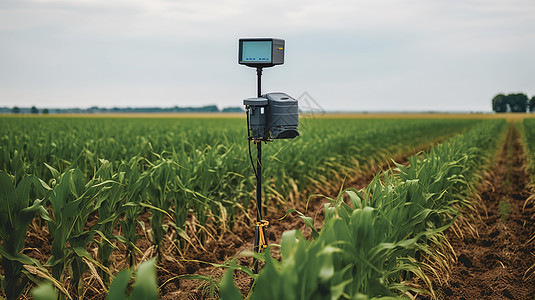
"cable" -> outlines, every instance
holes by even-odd
[[[251,141],[250,139],[248,140],[249,156],[252,167],[254,171],[255,177],[258,178],[258,174],[252,157],[251,145]]]
[[[251,146],[251,142],[250,125],[250,115],[249,117],[250,110],[248,106],[246,110],[247,120],[247,124],[248,142],[248,148],[249,156],[252,167],[254,171],[255,176],[258,180],[258,175],[252,156]]]
[[[255,164],[252,155],[251,144],[252,136],[251,138],[250,121],[250,117],[249,112],[250,114],[250,109],[248,106],[246,109],[247,121],[248,141],[248,151],[251,164],[252,168],[253,168],[256,180],[258,185],[259,178],[260,175],[258,170],[255,166]],[[259,205],[257,205],[256,204],[258,221],[262,220],[261,219],[261,209]],[[260,166],[260,163],[257,158],[257,162]],[[260,188],[262,187],[256,187],[258,188],[256,189]],[[260,142],[262,141],[257,141]],[[257,201],[258,203],[258,198]]]

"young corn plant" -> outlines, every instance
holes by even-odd
[[[119,169],[124,171],[114,172],[112,164],[106,160],[100,160],[101,165],[95,175],[95,179],[102,187],[100,194],[96,201],[95,206],[97,210],[99,219],[95,232],[100,235],[99,249],[98,253],[99,259],[103,266],[110,266],[110,256],[117,247],[114,242],[118,239],[113,233],[114,229],[118,226],[120,218],[130,207],[125,205],[124,198],[126,198],[126,180],[125,169],[120,166]],[[102,278],[107,282],[109,281],[109,275],[102,268],[99,273]]]
[[[145,176],[142,176],[140,162],[144,160],[139,157],[134,157],[127,163],[122,163],[118,170],[120,173],[124,173],[124,183],[126,187],[126,197],[123,198],[121,212],[124,210],[124,216],[119,217],[119,224],[123,235],[115,236],[115,238],[125,244],[127,249],[127,255],[126,259],[129,266],[133,268],[137,265],[136,253],[141,253],[141,250],[136,247],[136,242],[141,236],[137,232],[137,227],[138,223],[143,229],[144,225],[138,218],[142,211],[141,201],[144,194],[143,193],[148,183]]]
[[[174,149],[169,159],[179,164],[172,182],[173,189],[171,191],[170,199],[172,202],[174,222],[173,226],[177,233],[176,244],[183,245],[185,240],[190,240],[186,233],[186,220],[190,211],[193,213],[196,231],[195,233],[198,238],[202,239],[201,231],[206,229],[206,220],[210,214],[207,202],[212,200],[204,194],[205,190],[201,186],[206,185],[210,179],[202,177],[207,173],[202,173],[205,155],[201,150],[194,149],[194,145],[188,144],[193,150],[191,156],[181,157]]]
[[[345,293],[345,288],[352,282],[346,278],[354,265],[347,265],[342,268],[338,267],[338,256],[343,255],[343,251],[339,248],[337,244],[321,238],[312,243],[306,240],[299,231],[288,231],[283,234],[281,242],[281,250],[282,264],[271,257],[269,247],[265,253],[265,264],[254,285],[254,292],[249,299],[341,299],[349,297]]]
[[[51,256],[46,265],[51,267],[53,277],[61,282],[65,282],[64,272],[68,269],[78,297],[83,297],[84,293],[83,288],[82,275],[86,270],[86,264],[93,264],[103,269],[107,269],[92,258],[86,250],[87,243],[94,242],[95,228],[85,229],[88,218],[97,208],[95,204],[104,183],[97,183],[95,179],[87,181],[83,173],[78,169],[71,169],[62,174],[49,166],[56,182],[48,199],[51,205],[53,214],[52,218],[48,223],[49,231],[53,238],[51,250]]]
[[[127,290],[133,274],[132,270],[126,269],[119,272],[113,281],[111,285],[106,299],[113,300],[154,300],[158,299],[158,289],[156,277],[156,271],[155,260],[151,258],[151,260],[141,263],[137,270],[130,295],[129,296]],[[54,289],[51,284],[42,284],[32,289],[32,295],[37,300],[54,300],[58,299],[58,294]]]
[[[164,224],[164,218],[166,215],[171,219],[173,218],[168,212],[172,203],[176,197],[178,190],[177,182],[179,166],[174,162],[170,160],[162,159],[162,161],[146,172],[141,176],[146,178],[148,183],[145,191],[147,194],[147,204],[144,204],[150,209],[151,215],[150,219],[151,223],[151,229],[152,241],[159,258],[160,254],[160,245],[163,238],[168,229],[168,225]]]
[[[23,265],[31,265],[40,266],[39,262],[21,253],[24,247],[28,226],[38,212],[43,218],[48,219],[47,213],[43,206],[44,196],[51,189],[45,183],[33,175],[25,177],[15,186],[14,182],[15,178],[9,175],[5,171],[0,171],[0,253],[2,265],[4,272],[4,291],[8,300],[17,299],[29,281]]]
[[[142,263],[138,266],[134,281],[130,295],[128,295],[127,290],[133,272],[126,269],[118,273],[111,285],[108,295],[106,299],[111,300],[121,300],[125,299],[132,300],[154,300],[158,299],[158,288],[156,274],[155,258],[154,258]]]
[[[23,147],[23,149],[18,149],[11,151],[6,146],[2,145],[0,148],[0,170],[6,170],[12,176],[15,183],[16,184],[22,180],[23,178],[27,176],[29,165],[26,161],[27,157],[27,153],[23,150],[27,147]]]
[[[214,147],[207,146],[203,151],[198,150],[194,151],[193,156],[181,159],[174,150],[172,153],[169,160],[179,163],[169,183],[170,188],[168,197],[172,202],[174,217],[174,221],[173,225],[177,233],[177,245],[189,239],[185,233],[186,218],[191,209],[195,218],[196,236],[202,241],[204,234],[209,234],[207,221],[211,216],[216,221],[220,228],[226,228],[225,222],[228,218],[227,211],[223,203],[228,203],[222,196],[224,193],[221,189],[223,179],[218,177],[226,171],[220,169],[221,164],[221,160],[215,160],[213,156],[219,156],[218,149],[223,149],[222,144]]]

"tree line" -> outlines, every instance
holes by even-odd
[[[215,112],[244,112],[243,107],[227,107],[220,109],[215,105],[206,105],[208,106],[194,107],[181,107],[177,106],[171,107],[119,107],[107,108],[94,106],[89,108],[62,108],[52,109],[44,108],[40,110],[37,107],[33,106],[31,108],[14,106],[13,108],[4,107],[0,107],[0,113],[25,114],[40,114],[38,113],[47,114],[52,113],[56,114],[67,113],[71,114],[76,113],[172,113],[176,112],[183,113],[192,113]]]
[[[535,112],[535,95],[529,100],[528,96],[522,93],[507,94],[509,95],[500,94],[496,95],[492,100],[492,110],[498,113],[513,112],[518,112],[520,113],[529,111],[530,112]]]

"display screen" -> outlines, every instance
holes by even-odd
[[[243,41],[242,48],[242,57],[241,61],[246,63],[248,62],[267,63],[271,63],[272,57],[271,59],[272,47],[272,41]]]

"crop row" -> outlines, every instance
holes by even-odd
[[[104,164],[118,174],[126,169],[141,173],[148,172],[159,174],[158,169],[169,169],[175,187],[180,186],[180,200],[186,202],[184,210],[196,209],[201,225],[205,226],[206,215],[214,213],[216,219],[225,214],[231,221],[236,209],[243,209],[249,205],[255,181],[248,159],[243,120],[237,119],[202,120],[198,119],[178,120],[156,119],[85,119],[31,118],[15,119],[5,118],[0,120],[3,129],[0,138],[0,168],[13,176],[15,185],[27,174],[34,175],[50,185],[55,178],[49,167],[63,173],[71,169],[78,169],[88,181],[97,177],[96,173]],[[282,141],[264,146],[264,171],[271,179],[266,187],[269,195],[278,195],[282,203],[291,191],[303,191],[312,186],[327,185],[338,177],[347,175],[374,161],[382,161],[397,153],[406,152],[442,137],[456,133],[478,122],[473,120],[315,120],[307,119],[301,126],[302,137],[295,141]]]
[[[442,232],[451,225],[461,209],[466,209],[473,205],[469,199],[480,179],[481,171],[485,169],[503,137],[505,132],[505,120],[492,120],[431,149],[429,153],[410,157],[409,166],[398,165],[398,172],[385,172],[377,176],[368,187],[361,191],[350,189],[344,191],[335,199],[325,206],[325,223],[319,232],[312,226],[314,241],[307,241],[298,230],[284,232],[280,247],[282,263],[271,257],[269,247],[263,257],[265,265],[255,280],[255,286],[249,299],[365,299],[369,297],[390,297],[407,292],[419,293],[424,292],[433,293],[427,274],[447,266],[447,243]],[[221,292],[222,299],[242,298],[233,284],[231,269],[224,277]]]
[[[527,151],[527,155],[528,167],[527,165],[528,170],[531,175],[531,182],[535,182],[535,119],[524,119],[521,128],[523,129],[524,137],[523,145],[524,145]]]
[[[83,273],[97,272],[103,286],[108,286],[115,272],[109,259],[111,253],[124,247],[126,264],[134,267],[138,253],[139,227],[146,228],[139,218],[144,211],[150,212],[150,238],[154,252],[158,254],[163,237],[171,228],[176,233],[174,242],[180,247],[196,238],[200,239],[227,230],[237,210],[248,208],[254,180],[246,154],[243,120],[82,119],[34,118],[3,118],[0,148],[0,228],[2,264],[5,274],[3,285],[8,299],[14,299],[21,293],[29,279],[36,281],[36,276],[48,278],[65,294],[72,293],[79,296],[84,294]],[[303,139],[268,145],[264,171],[273,176],[272,191],[279,195],[286,195],[292,189],[305,190],[308,184],[333,180],[327,175],[348,170],[375,160],[382,160],[399,151],[406,151],[472,126],[481,121],[463,120],[307,120],[302,127]],[[38,223],[44,223],[52,239],[47,268],[23,253],[27,229],[38,213]],[[187,234],[186,220],[192,214],[197,222],[197,238]],[[90,255],[87,250],[89,244],[96,244],[97,256]],[[34,266],[39,271],[29,271],[24,265]],[[65,288],[67,277],[71,288]]]
[[[530,201],[532,204],[535,200],[535,135],[535,119],[524,119],[521,128],[523,133],[523,137],[522,144],[526,153],[526,158],[527,163],[526,167],[529,178],[529,184],[527,187],[531,193],[531,196],[527,198],[524,204],[524,209]],[[533,274],[535,267],[535,262],[526,272],[526,274],[531,274],[527,277],[534,275]],[[530,237],[531,240],[534,237]]]
[[[250,189],[254,181],[247,156],[247,146],[244,120],[238,119],[130,119],[0,118],[0,168],[15,175],[17,183],[24,174],[34,174],[47,183],[52,177],[44,162],[61,172],[71,168],[78,168],[88,177],[92,177],[99,166],[99,159],[110,161],[115,168],[134,157],[143,158],[140,167],[143,172],[162,157],[175,159],[187,176],[188,171],[204,182],[233,184],[228,190],[236,190],[238,178],[222,178],[220,174],[238,173]],[[278,141],[264,147],[264,171],[275,179],[278,193],[286,194],[290,189],[287,183],[291,177],[300,190],[308,185],[311,178],[318,179],[333,167],[343,167],[345,171],[354,169],[355,164],[365,164],[375,160],[382,161],[387,156],[429,143],[437,138],[456,133],[479,122],[475,120],[370,120],[348,119],[304,119],[301,123],[301,137],[294,141]],[[211,192],[217,192],[222,189],[218,185],[199,188],[209,198]],[[204,171],[215,173],[220,177],[211,176]]]

